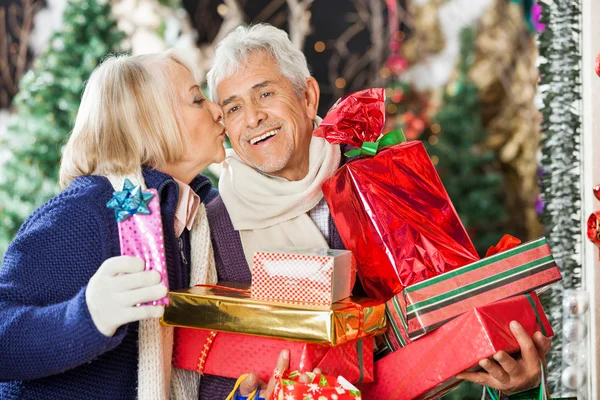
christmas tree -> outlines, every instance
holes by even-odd
[[[465,28],[461,34],[461,52],[457,79],[449,84],[444,94],[442,108],[432,117],[431,134],[424,139],[430,155],[461,219],[480,255],[484,255],[489,246],[496,244],[504,233],[510,233],[506,226],[507,216],[504,201],[502,177],[496,163],[496,155],[491,151],[486,150],[481,146],[487,135],[482,125],[478,89],[475,83],[470,81],[467,74],[473,59],[475,32],[474,28]]]
[[[117,28],[116,23],[111,17],[110,5],[106,1],[96,0],[70,0],[64,11],[62,28],[51,36],[47,50],[33,64],[33,68],[24,75],[20,84],[20,90],[13,103],[17,112],[9,123],[8,130],[0,146],[6,148],[12,155],[0,169],[0,254],[4,254],[8,245],[23,222],[32,211],[58,192],[57,180],[62,148],[68,138],[79,103],[85,80],[107,54],[119,52],[124,36]]]

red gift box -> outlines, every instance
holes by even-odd
[[[492,246],[485,258],[462,267],[408,287],[402,293],[395,296],[386,303],[386,312],[389,327],[383,345],[389,350],[393,351],[408,344],[412,341],[452,319],[476,307],[517,295],[534,291],[540,293],[543,289],[563,278],[562,277],[544,237],[521,245],[519,240],[507,234],[497,246]]]
[[[460,383],[453,377],[463,371],[478,368],[478,362],[482,359],[490,357],[497,352],[503,350],[512,354],[521,348],[509,328],[510,322],[514,320],[521,324],[530,337],[538,330],[548,337],[553,336],[553,331],[535,293],[514,297],[476,308],[469,312],[443,325],[439,328],[407,346],[375,362],[375,383],[360,386],[364,397],[368,399],[390,399],[403,400],[436,398]]]
[[[560,281],[562,277],[545,238],[541,238],[499,253],[433,278],[408,287],[388,303],[394,302],[395,309],[401,312],[402,323],[407,325],[408,336],[413,340],[477,306],[490,303],[517,295],[535,291],[539,293],[553,283]],[[386,307],[386,311],[391,307]]]
[[[238,379],[241,375],[254,371],[265,383],[269,380],[281,351],[287,349],[290,353],[290,368],[305,371],[310,371],[319,367],[324,373],[343,376],[352,383],[373,382],[373,350],[374,338],[370,337],[333,347],[269,338],[251,336],[222,332],[218,333],[200,329],[176,328],[174,338],[173,365],[178,368],[196,371],[202,374],[215,375]]]
[[[318,374],[307,373],[311,381],[308,383],[300,383],[298,380],[301,375],[300,371],[285,370],[281,378],[278,378],[272,395],[271,400],[335,400],[361,400],[361,394],[359,390],[346,382],[341,378],[335,378],[335,376]]]
[[[332,143],[345,143],[361,148],[360,153],[370,155],[351,160],[339,169],[323,186],[323,191],[337,228],[346,248],[355,254],[361,284],[369,296],[387,300],[408,286],[480,259],[479,258],[422,143],[415,141],[393,145],[399,135],[394,132],[378,139],[384,125],[385,103],[384,89],[369,89],[346,96],[336,103],[313,134],[325,138]]]

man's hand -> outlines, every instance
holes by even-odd
[[[545,363],[545,356],[550,346],[550,339],[545,337],[541,332],[536,332],[532,340],[519,323],[513,320],[510,324],[510,328],[521,348],[521,358],[515,359],[503,351],[494,354],[493,359],[483,359],[478,363],[486,372],[465,372],[458,374],[457,378],[474,382],[483,386],[488,386],[499,390],[508,395],[535,388],[541,383],[541,370],[540,359]]]
[[[240,384],[239,391],[242,396],[248,396],[256,389],[260,388],[260,397],[268,400],[270,399],[276,384],[276,379],[281,376],[282,373],[289,368],[289,350],[284,350],[280,353],[274,373],[274,374],[269,381],[268,384],[259,379],[257,375],[253,372],[249,374]],[[305,383],[310,383],[310,378],[304,374],[300,376],[299,381]],[[321,373],[320,369],[315,369],[313,372],[317,374]]]

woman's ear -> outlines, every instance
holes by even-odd
[[[312,76],[306,79],[307,86],[304,97],[305,105],[306,107],[307,117],[312,120],[316,118],[317,114],[320,96],[320,88],[317,82]]]

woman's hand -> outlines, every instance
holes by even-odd
[[[149,318],[160,318],[165,310],[162,306],[135,306],[138,304],[158,300],[166,296],[168,291],[166,287],[161,284],[161,275],[156,271],[144,271],[144,262],[141,258],[126,256],[120,256],[107,259],[89,281],[86,291],[86,302],[92,319],[98,330],[107,337],[113,336],[118,328],[124,324]]]
[[[259,396],[264,399],[269,400],[271,397],[274,390],[277,378],[281,377],[281,375],[285,370],[289,369],[289,350],[284,350],[280,353],[274,373],[268,383],[261,381],[255,373],[251,373],[240,383],[239,391],[242,396],[248,396],[256,389],[260,388],[260,392]],[[300,376],[299,381],[305,383],[310,383],[310,378],[304,374]],[[315,369],[313,372],[317,374],[321,373],[320,369]]]

